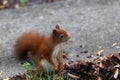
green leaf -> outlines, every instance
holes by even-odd
[[[27,62],[26,61],[23,65],[26,72],[30,69],[31,65],[31,64]]]

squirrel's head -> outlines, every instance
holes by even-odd
[[[70,39],[70,37],[67,32],[60,28],[61,27],[57,24],[55,27],[55,29],[53,29],[54,40],[59,43],[64,42],[65,42]]]

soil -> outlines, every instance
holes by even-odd
[[[65,70],[64,68],[63,72],[60,72],[63,74],[64,80],[74,80],[72,79],[79,80],[120,80],[120,53],[113,53],[108,56],[109,57],[103,56],[101,58],[101,56],[95,59],[93,60],[95,61],[90,61],[82,60],[70,62],[70,63],[65,65]],[[10,80],[18,80],[18,79],[22,80],[26,80],[26,76],[21,74],[10,78]],[[33,71],[30,73],[34,75]]]

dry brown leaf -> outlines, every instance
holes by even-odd
[[[105,56],[101,57],[100,58],[101,61],[106,61],[107,59],[107,57]]]
[[[112,47],[116,46],[118,44],[116,42],[112,44]]]
[[[102,54],[104,50],[99,50],[101,51],[98,51],[97,55],[100,56],[102,55],[100,54]]]
[[[98,80],[102,80],[103,79],[99,76]]]
[[[95,68],[95,72],[93,73],[98,74],[99,74],[99,68]]]
[[[69,75],[70,77],[75,79],[79,79],[81,77],[68,73],[68,77]]]
[[[84,60],[85,63],[90,62],[90,60],[86,60],[88,59]]]
[[[68,61],[70,58],[67,54],[63,54],[63,58],[67,59]]]
[[[120,64],[118,64],[113,67],[119,68],[120,66]]]
[[[119,72],[119,70],[117,68],[114,75],[115,80],[116,79],[117,79]]]
[[[103,65],[102,62],[100,62],[99,67],[101,67],[102,69]]]

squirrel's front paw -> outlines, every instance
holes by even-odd
[[[56,67],[54,67],[55,72],[56,74],[59,70],[57,65]]]

